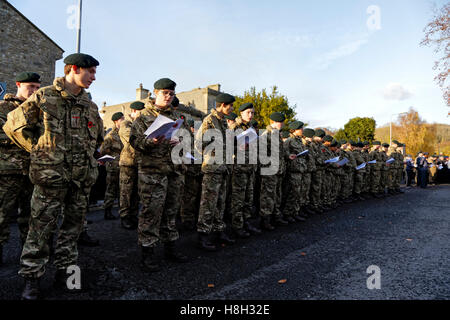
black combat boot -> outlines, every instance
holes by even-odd
[[[273,221],[276,226],[285,226],[289,224],[289,223],[280,216],[276,216]]]
[[[310,206],[306,206],[308,207],[305,207],[304,211],[308,216],[312,216],[316,214],[316,213]]]
[[[261,217],[261,228],[264,230],[271,231],[275,230],[275,228],[270,222],[270,217],[268,216],[264,216],[266,217]]]
[[[243,239],[249,238],[250,236],[250,232],[249,234],[246,230],[242,229],[233,229],[233,233],[237,236],[236,237]]]
[[[221,245],[233,245],[235,242],[235,240],[231,239],[225,232],[221,231],[215,233],[215,242]]]
[[[105,208],[104,213],[104,219],[107,220],[115,220],[118,218],[112,214],[112,208]]]
[[[397,193],[400,194],[406,193],[404,191],[399,188],[399,189],[396,190]]]
[[[3,247],[4,246],[0,245],[0,266],[4,265],[3,264]]]
[[[95,247],[99,246],[99,240],[91,238],[87,232],[88,231],[83,231],[80,235],[79,239],[78,240],[78,245],[82,246],[91,247]]]
[[[200,249],[204,249],[203,250],[212,252],[213,251],[217,251],[217,247],[209,241],[209,235],[205,233],[199,232],[198,233],[198,244]]]
[[[245,221],[244,226],[245,229],[251,234],[255,235],[259,235],[263,232],[261,230],[252,225],[249,221]]]
[[[53,286],[56,289],[67,289],[67,274],[66,269],[57,269],[54,279]]]
[[[129,218],[127,217],[121,219],[121,227],[128,230],[135,230],[137,228],[137,224]]]
[[[141,264],[145,271],[151,272],[155,272],[160,271],[161,268],[158,260],[155,256],[153,247],[142,247],[142,249],[141,254],[142,252],[141,260]]]
[[[296,215],[295,214],[294,219],[299,222],[304,222],[306,221],[306,217],[302,215]]]
[[[295,223],[296,221],[293,217],[285,215],[284,218],[284,220],[288,222],[289,223]]]
[[[186,230],[195,230],[196,224],[195,226],[195,222],[191,220],[188,220],[183,222],[183,228]]]
[[[166,259],[179,263],[183,263],[188,261],[188,257],[176,251],[175,241],[172,241],[164,243],[164,252]]]
[[[38,300],[40,297],[40,279],[30,278],[26,278],[25,281],[25,287],[23,291],[21,296],[22,300]]]

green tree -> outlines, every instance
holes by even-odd
[[[376,125],[376,121],[372,118],[366,118],[368,117],[362,118],[358,117],[349,120],[349,122],[345,125],[343,130],[338,131],[335,137],[339,135],[339,137],[344,137],[341,139],[348,139],[356,141],[360,140],[361,141],[367,141],[371,143],[374,141]]]
[[[263,91],[257,92],[255,87],[250,88],[250,90],[244,92],[244,96],[237,96],[234,109],[234,112],[239,115],[239,107],[245,103],[252,103],[255,108],[255,120],[258,121],[260,130],[270,124],[270,115],[274,112],[281,112],[286,116],[287,124],[295,120],[296,113],[294,110],[296,106],[291,107],[286,96],[279,94],[277,86],[273,86],[268,94],[266,89],[261,89]]]
[[[345,129],[339,129],[335,135],[334,134],[334,138],[338,141],[342,140],[346,140],[348,139],[344,130]]]

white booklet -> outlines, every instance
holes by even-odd
[[[335,163],[339,161],[340,157],[336,157],[325,161],[325,164],[331,163]]]
[[[342,160],[337,163],[337,165],[342,166],[343,166],[349,162],[350,161],[346,158],[343,158]]]
[[[102,157],[96,160],[98,161],[107,162],[111,162],[115,160],[117,158],[109,155],[106,155]]]
[[[250,143],[259,138],[254,128],[249,128],[249,129],[243,132],[237,136],[237,144],[240,145],[247,143]]]
[[[377,160],[371,160],[373,161],[369,161],[368,164],[376,164],[377,162]]]
[[[155,120],[145,132],[146,137],[149,139],[153,139],[158,138],[164,136],[165,139],[171,139],[181,127],[184,121],[182,118],[176,121],[162,115],[158,115],[158,116]]]
[[[389,164],[394,162],[396,160],[393,158],[391,158],[387,160],[386,163]]]
[[[305,155],[309,153],[309,150],[306,150],[302,152],[298,154],[297,153],[297,157],[299,157],[303,155]]]
[[[364,163],[356,167],[356,170],[360,170],[365,168],[366,167],[366,163]]]

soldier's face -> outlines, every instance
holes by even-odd
[[[284,122],[273,122],[272,124],[272,128],[279,130],[281,130],[283,128],[284,124]]]
[[[95,74],[96,76],[96,67],[93,67],[89,68],[76,68],[76,70],[74,73],[74,78],[76,85],[87,90],[91,85],[96,79]]]
[[[132,111],[130,115],[130,117],[134,120],[138,117],[139,117],[141,112],[140,110],[136,110],[132,109]]]
[[[172,103],[175,96],[175,91],[173,90],[163,89],[165,90],[155,90],[154,92],[156,97],[155,99],[155,103],[157,106],[164,107],[168,107]]]
[[[226,115],[232,114],[231,113],[233,109],[234,104],[232,103],[230,104],[222,104],[222,110],[221,112]]]
[[[40,83],[21,83],[17,82],[16,84],[18,88],[17,95],[19,98],[27,100],[25,99],[27,99],[35,92],[40,88]]]
[[[114,122],[114,123],[117,129],[118,128],[119,129],[121,124],[124,119],[123,116],[122,118]]]
[[[253,108],[251,108],[246,110],[242,112],[241,113],[241,117],[243,120],[244,121],[248,123],[249,122],[253,119],[255,111]]]
[[[229,128],[236,122],[232,120],[228,120],[227,118],[226,122],[227,120],[227,124]]]

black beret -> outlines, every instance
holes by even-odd
[[[258,127],[258,122],[257,121],[253,119],[254,120],[251,120],[249,124],[250,124],[251,127],[256,128]]]
[[[235,121],[238,116],[233,112],[232,112],[228,115],[223,116],[228,120],[230,120]]]
[[[333,141],[333,137],[329,135],[325,135],[323,138],[324,141],[327,142],[331,142]]]
[[[304,124],[303,122],[299,121],[295,121],[290,124],[289,129],[294,130],[298,130],[303,128]]]
[[[285,115],[279,112],[275,112],[271,114],[269,118],[273,121],[278,122],[284,122],[286,120]]]
[[[99,64],[99,63],[96,59],[89,55],[80,53],[76,53],[68,56],[64,59],[64,63],[67,65],[74,65],[83,68],[88,68],[96,66],[100,65]]]
[[[390,145],[386,143],[383,143],[382,146],[385,147],[389,147]]]
[[[303,134],[305,137],[312,138],[313,138],[315,134],[315,130],[310,128],[306,128],[303,130]]]
[[[429,153],[427,152],[425,152],[424,155],[429,155]]]
[[[230,104],[235,102],[235,97],[229,94],[225,93],[220,93],[216,98],[216,102],[220,104],[224,103],[225,104]]]
[[[381,142],[379,141],[375,141],[374,140],[373,145],[381,145]]]
[[[363,148],[364,147],[364,143],[362,142],[357,142],[356,146],[359,148]]]
[[[159,90],[165,90],[163,89],[170,90],[175,90],[176,84],[175,82],[170,79],[166,78],[161,78],[163,79],[160,79],[154,83],[154,89]]]
[[[318,137],[322,138],[325,137],[326,133],[325,131],[321,129],[317,129],[316,131],[315,129],[315,136]]]
[[[281,136],[283,138],[289,138],[290,137],[290,133],[287,131],[282,131]]]
[[[339,143],[339,142],[333,139],[333,140],[330,145],[332,147],[338,147]]]
[[[357,142],[352,140],[349,140],[348,142],[351,146],[356,147],[357,146]]]
[[[178,107],[180,103],[179,99],[175,96],[172,102],[172,106],[176,108],[177,107]]]
[[[396,146],[399,147],[404,147],[405,145],[401,143],[400,143]]]
[[[139,101],[134,101],[136,102],[131,103],[130,108],[136,110],[143,110],[145,108],[145,104],[144,103]]]
[[[365,146],[367,146],[371,144],[367,141],[364,141],[363,144]]]
[[[392,143],[398,145],[400,144],[397,140],[393,140]]]
[[[31,82],[36,83],[40,83],[40,75],[36,73],[32,72],[23,72],[17,75],[15,80],[16,82],[25,83],[29,83]]]
[[[252,103],[247,103],[243,104],[241,107],[240,105],[239,112],[242,112],[248,109],[249,109],[253,108],[254,110],[254,107]]]
[[[111,119],[112,121],[116,121],[122,118],[123,116],[124,118],[124,114],[122,112],[118,112],[113,114]]]

